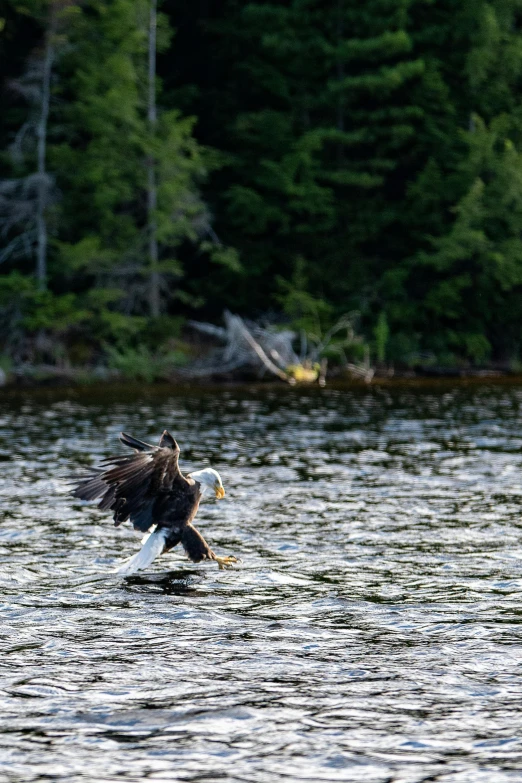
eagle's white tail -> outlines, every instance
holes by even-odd
[[[167,535],[167,529],[154,530],[156,531],[147,536],[140,551],[120,566],[116,572],[120,575],[130,575],[150,565],[154,560],[158,556],[163,552]]]

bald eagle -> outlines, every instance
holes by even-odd
[[[147,534],[143,540],[141,550],[122,565],[118,570],[119,574],[128,575],[149,566],[157,556],[168,551],[181,542],[189,558],[194,562],[205,560],[215,560],[222,569],[238,561],[234,556],[224,557],[217,556],[192,524],[197,512],[204,490],[208,487],[214,491],[216,498],[221,499],[226,495],[220,476],[213,468],[207,468],[184,476],[178,467],[179,447],[171,434],[165,429],[157,446],[151,445],[124,433],[120,434],[120,442],[133,450],[133,454],[108,457],[102,461],[102,467],[95,469],[78,483],[72,491],[76,498],[87,500],[101,499],[98,506],[101,510],[111,510],[116,527],[130,519],[135,529]]]

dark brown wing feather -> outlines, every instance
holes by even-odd
[[[125,445],[138,451],[143,451],[147,452],[154,451],[156,447],[152,445],[139,440],[123,432],[120,435],[120,441]],[[160,443],[161,446],[165,444]],[[166,430],[164,434],[167,432]]]
[[[72,492],[75,497],[86,500],[101,498],[99,505],[100,510],[112,510],[115,524],[119,525],[129,519],[136,529],[146,532],[155,524],[163,526],[180,528],[194,517],[199,504],[199,488],[196,483],[183,477],[178,466],[179,448],[170,434],[165,431],[158,447],[146,444],[122,433],[121,442],[135,450],[131,456],[114,456],[103,461],[108,467],[96,470],[80,482]]]

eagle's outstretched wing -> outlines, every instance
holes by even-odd
[[[105,466],[93,471],[79,482],[73,491],[73,495],[79,499],[90,500],[101,498],[98,507],[102,510],[112,510],[116,527],[130,518],[135,529],[145,532],[161,520],[167,502],[174,499],[176,495],[185,496],[189,482],[181,475],[178,464],[179,448],[175,439],[165,430],[158,446],[150,445],[123,433],[120,437],[121,442],[134,450],[134,454],[110,457],[102,461]]]

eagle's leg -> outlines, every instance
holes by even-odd
[[[189,524],[184,527],[181,538],[181,542],[189,558],[194,562],[200,562],[203,560],[213,560],[217,562],[221,570],[230,567],[239,560],[233,556],[221,557],[216,555],[212,550],[196,528]]]

